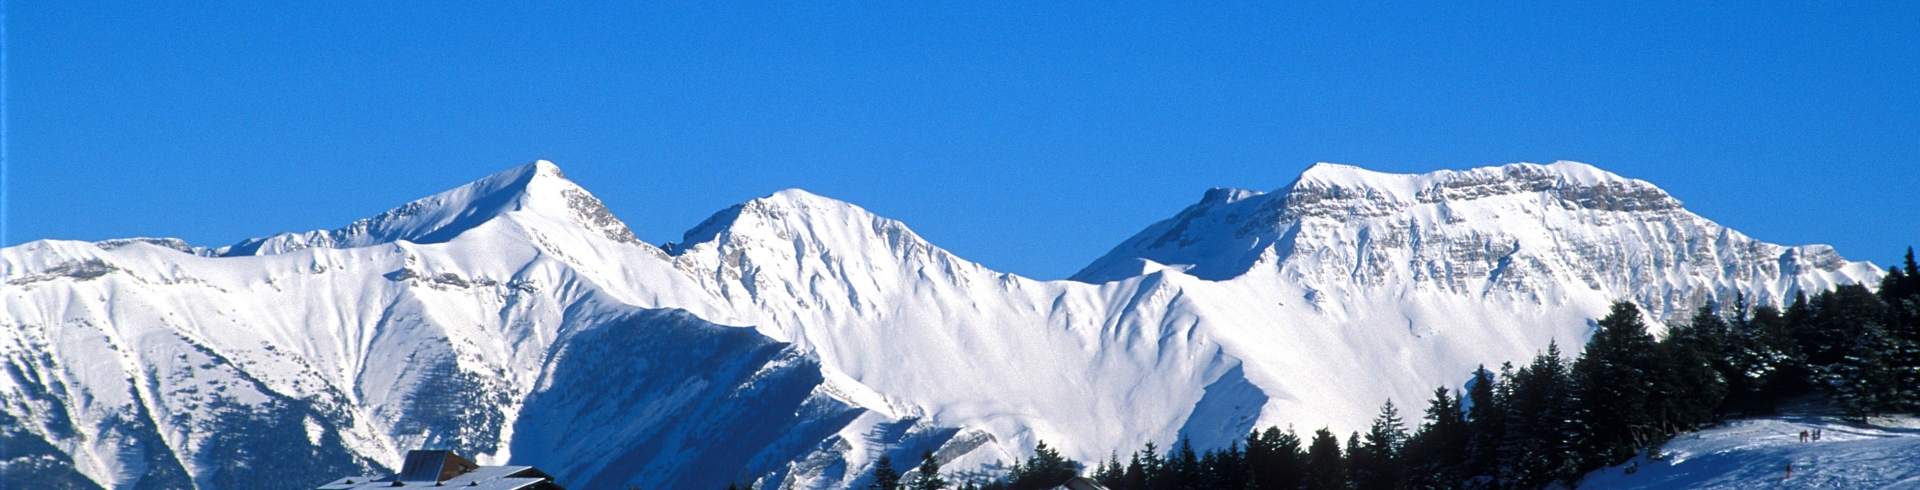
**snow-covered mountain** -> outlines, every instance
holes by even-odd
[[[1096,283],[1172,266],[1199,278],[1225,282],[1257,268],[1276,269],[1285,280],[1328,298],[1387,291],[1401,294],[1432,291],[1535,304],[1596,293],[1604,300],[1631,299],[1661,318],[1688,313],[1700,304],[1742,292],[1759,302],[1776,303],[1798,290],[1822,290],[1877,275],[1870,267],[1845,261],[1827,245],[1785,247],[1760,242],[1683,210],[1680,202],[1648,182],[1613,175],[1581,162],[1559,162],[1548,165],[1522,164],[1415,175],[1377,173],[1350,166],[1321,163],[1310,168],[1289,187],[1270,193],[1215,188],[1199,203],[1143,231],[1073,277]]]
[[[742,477],[798,488],[850,488],[882,453],[907,462],[932,449],[949,469],[990,472],[1042,439],[1085,462],[1150,442],[1220,446],[1259,425],[1361,429],[1383,399],[1415,407],[1434,386],[1459,383],[1476,364],[1525,359],[1552,341],[1577,346],[1610,301],[1628,297],[1661,319],[1736,293],[1767,302],[1836,284],[1878,281],[1880,270],[1819,247],[1764,244],[1691,214],[1657,187],[1568,161],[1399,176],[1322,163],[1273,193],[1217,189],[1174,217],[1155,224],[1066,281],[1039,281],[990,270],[929,244],[902,224],[835,200],[789,189],[721,211],[664,248],[642,243],[597,200],[549,163],[537,161],[334,230],[281,234],[210,250],[167,239],[34,242],[2,250],[5,318],[0,318],[0,453],[9,482],[73,482],[110,488],[258,488],[264,474],[294,484],[391,469],[408,447],[448,447],[483,461],[536,465],[574,488],[717,488]]]

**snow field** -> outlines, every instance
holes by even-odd
[[[1788,415],[1733,421],[1724,425],[1677,437],[1661,448],[1658,460],[1642,456],[1620,466],[1599,470],[1587,476],[1580,488],[1617,489],[1693,488],[1698,489],[1795,489],[1806,488],[1865,489],[1876,488],[1899,489],[1920,488],[1920,417],[1874,418],[1870,424],[1859,424],[1824,415]],[[1818,442],[1800,442],[1799,431],[1821,429],[1822,437]],[[1788,464],[1792,465],[1792,477],[1786,474]]]

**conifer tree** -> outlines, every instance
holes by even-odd
[[[940,476],[941,468],[931,451],[926,451],[914,477],[905,486],[910,490],[942,490],[948,487],[950,483]]]
[[[1915,263],[1913,249],[1909,247],[1905,256],[1904,268],[1889,268],[1889,273],[1883,280],[1878,294],[1886,305],[1889,313],[1886,327],[1889,337],[1888,370],[1894,389],[1886,408],[1890,411],[1920,413],[1920,264]]]
[[[1690,323],[1671,327],[1667,336],[1659,343],[1660,368],[1654,379],[1656,390],[1654,414],[1663,434],[1672,434],[1684,430],[1690,430],[1713,420],[1727,392],[1724,374],[1732,370],[1732,364],[1724,360],[1724,346],[1727,327],[1711,303],[1698,308]]]
[[[874,465],[873,482],[867,487],[871,490],[900,490],[900,475],[893,467],[889,456],[883,454]]]
[[[1499,476],[1500,464],[1500,447],[1504,440],[1503,434],[1506,427],[1504,400],[1497,394],[1501,389],[1493,374],[1483,366],[1478,367],[1469,383],[1468,398],[1470,404],[1467,411],[1466,458],[1462,476],[1470,481],[1478,481],[1472,486],[1483,487],[1490,485]]]
[[[1136,452],[1132,457],[1123,475],[1122,482],[1117,488],[1124,490],[1148,490],[1146,468],[1140,453]],[[1150,441],[1147,445],[1147,451],[1152,451],[1152,444]]]
[[[1424,423],[1403,449],[1403,457],[1406,462],[1405,467],[1411,476],[1408,483],[1414,488],[1454,488],[1458,486],[1461,466],[1465,458],[1468,430],[1464,413],[1461,408],[1462,400],[1444,387],[1435,389],[1434,397],[1425,411]]]
[[[1169,454],[1167,465],[1169,470],[1161,488],[1174,489],[1180,489],[1191,488],[1200,479],[1201,463],[1189,440],[1183,437],[1178,447]]]
[[[1121,464],[1117,457],[1117,452],[1111,452],[1108,460],[1100,464],[1091,478],[1110,489],[1121,489],[1124,482],[1126,467]]]
[[[1878,294],[1884,303],[1888,304],[1891,317],[1888,323],[1892,330],[1904,334],[1907,326],[1916,321],[1915,312],[1910,310],[1904,300],[1917,293],[1911,290],[1915,281],[1909,278],[1902,268],[1896,267],[1889,267],[1879,286]]]
[[[1055,450],[1047,445],[1043,440],[1036,444],[1033,455],[1024,465],[1016,465],[1009,478],[1012,490],[1039,490],[1054,487],[1077,475],[1077,463],[1063,457]]]
[[[1747,309],[1743,298],[1737,298],[1735,315],[1730,323],[1726,358],[1735,371],[1728,376],[1728,399],[1725,405],[1731,411],[1749,415],[1773,412],[1777,400],[1803,392],[1807,386],[1803,357],[1789,330],[1788,324],[1778,308],[1768,305]]]
[[[1144,449],[1136,454],[1141,466],[1141,474],[1140,489],[1153,490],[1164,488],[1166,465],[1165,458],[1158,453],[1157,446],[1150,441],[1145,444]]]
[[[1583,464],[1583,470],[1619,463],[1633,456],[1641,449],[1655,442],[1660,436],[1650,413],[1655,392],[1653,381],[1654,371],[1659,368],[1654,339],[1646,330],[1637,307],[1630,302],[1616,302],[1608,315],[1598,322],[1598,328],[1573,367],[1578,396],[1582,403],[1582,452],[1591,459]]]
[[[1801,338],[1814,379],[1830,397],[1834,404],[1853,417],[1862,418],[1901,404],[1893,360],[1901,354],[1901,343],[1886,330],[1885,323],[1889,316],[1886,304],[1862,285],[1851,284],[1818,294],[1812,299]]]
[[[1254,484],[1254,490],[1295,490],[1304,484],[1305,455],[1300,439],[1291,428],[1283,432],[1276,427],[1270,427],[1262,431],[1248,436],[1246,457],[1249,475]]]
[[[1224,448],[1207,451],[1200,459],[1200,470],[1197,481],[1193,482],[1195,488],[1243,490],[1247,488],[1247,470],[1244,463],[1244,454],[1237,441]]]
[[[1399,487],[1405,478],[1399,451],[1409,437],[1397,409],[1389,399],[1382,406],[1380,413],[1371,426],[1363,442],[1355,450],[1351,445],[1349,451],[1353,453],[1349,466],[1355,490],[1391,490]]]
[[[1345,451],[1342,457],[1343,474],[1346,479],[1346,488],[1352,489],[1354,485],[1354,472],[1357,466],[1364,463],[1356,462],[1356,452],[1360,450],[1362,445],[1359,431],[1355,431],[1350,433],[1345,446]]]
[[[1314,438],[1308,450],[1308,461],[1305,471],[1305,489],[1310,490],[1344,490],[1348,487],[1342,459],[1340,444],[1334,435],[1325,427],[1316,431]]]
[[[1510,416],[1506,447],[1512,452],[1510,481],[1518,488],[1540,488],[1558,479],[1574,476],[1579,459],[1577,440],[1577,402],[1574,398],[1574,385],[1569,368],[1555,342],[1551,342],[1545,352],[1535,356],[1528,366],[1522,367],[1512,378],[1508,405]]]

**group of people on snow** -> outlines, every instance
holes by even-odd
[[[1822,430],[1818,428],[1808,430],[1802,430],[1799,434],[1799,442],[1805,443],[1819,440],[1821,436]],[[1785,467],[1786,473],[1786,478],[1791,478],[1793,467],[1790,461]]]
[[[1821,429],[1812,429],[1811,431],[1807,430],[1802,430],[1799,435],[1800,442],[1818,441],[1821,436]]]

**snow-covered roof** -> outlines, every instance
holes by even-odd
[[[449,451],[417,451],[409,451],[402,469],[398,474],[385,477],[362,476],[342,478],[320,486],[315,490],[347,490],[404,487],[411,486],[432,487],[441,486],[483,490],[564,490],[550,476],[530,466],[478,466]]]

